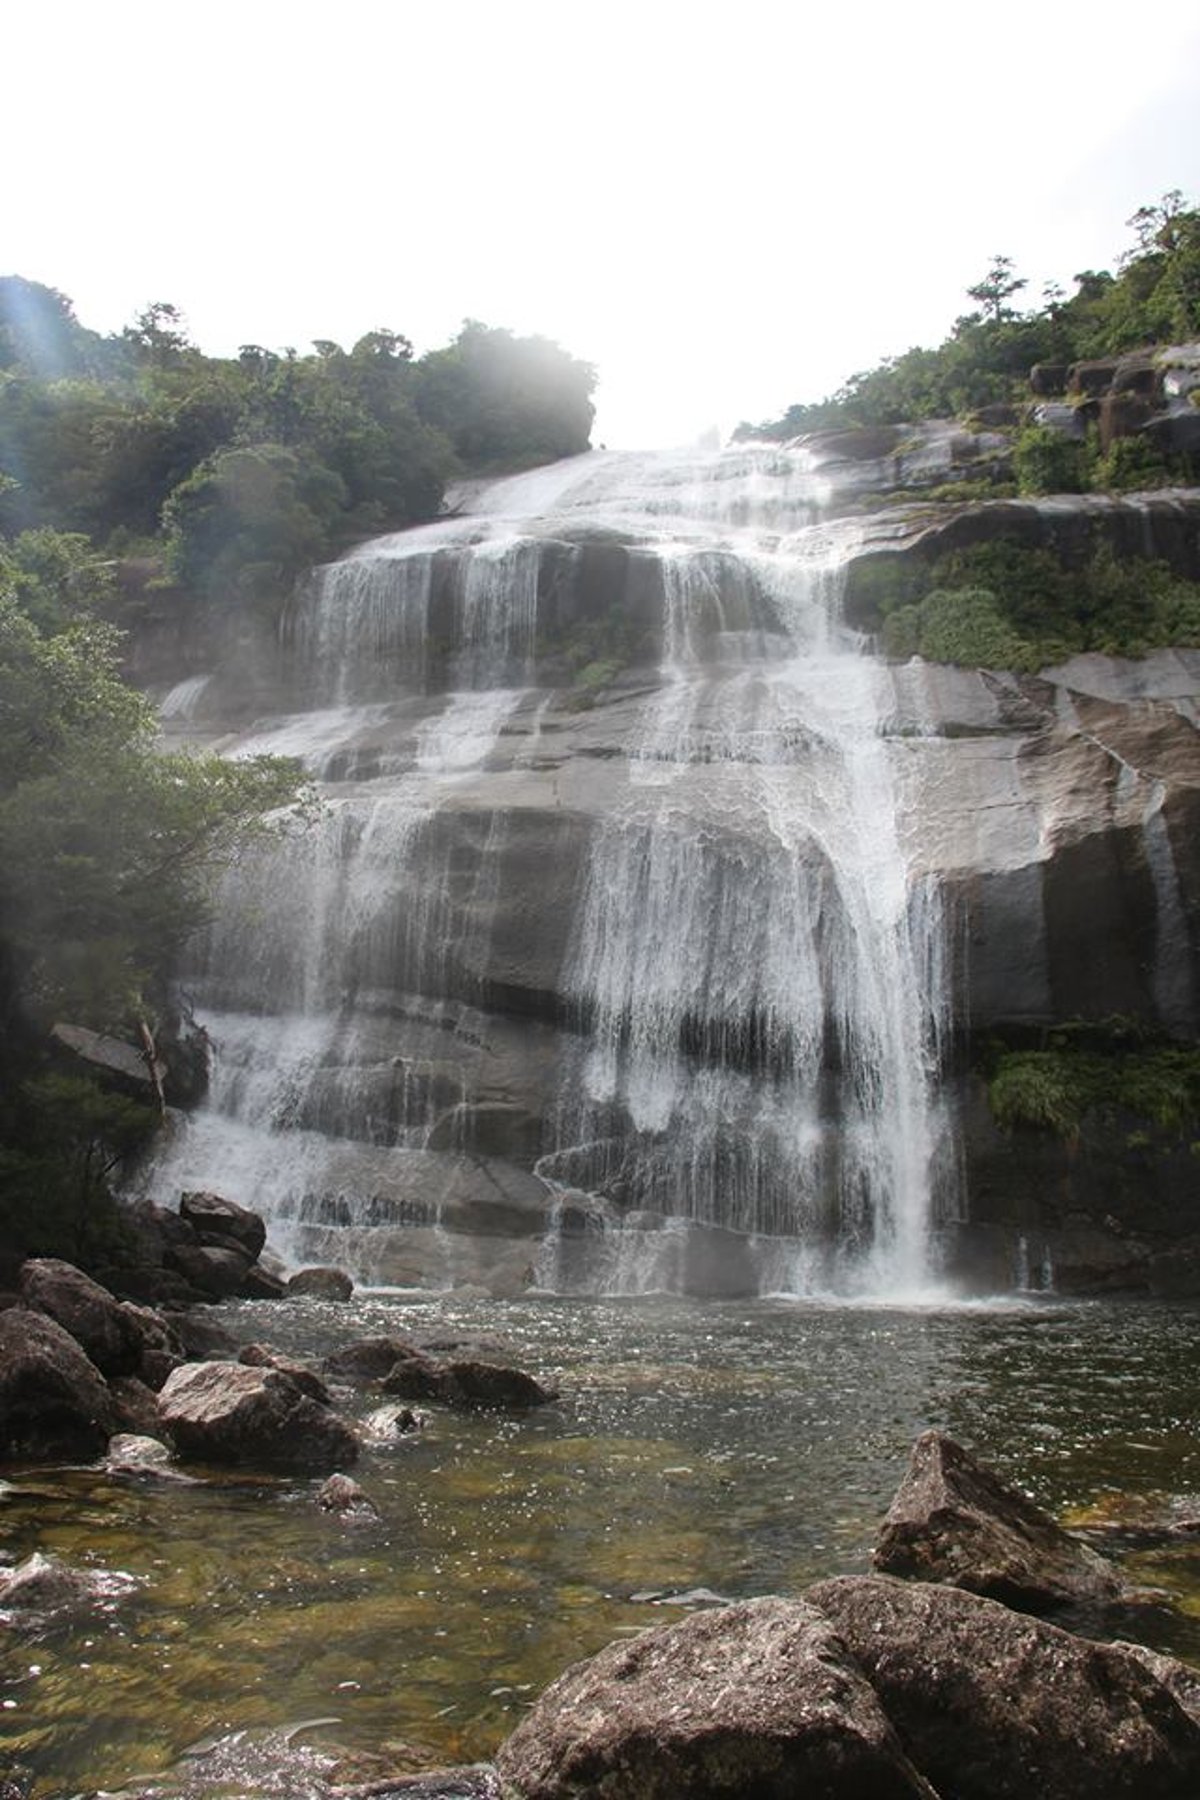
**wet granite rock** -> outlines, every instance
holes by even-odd
[[[404,1340],[382,1336],[357,1341],[325,1357],[323,1365],[325,1372],[337,1379],[365,1385],[376,1382],[387,1376],[396,1364],[411,1348]]]
[[[130,1375],[138,1371],[142,1360],[142,1332],[112,1293],[70,1263],[56,1258],[31,1258],[23,1264],[20,1275],[21,1293],[28,1307],[57,1321],[73,1337],[96,1367],[106,1376]]]
[[[241,1291],[242,1298],[258,1300],[274,1300],[283,1298],[287,1291],[286,1283],[259,1261],[250,1265],[246,1272]]]
[[[200,1461],[332,1471],[354,1463],[358,1454],[358,1439],[342,1419],[305,1393],[286,1375],[277,1370],[224,1362],[187,1363],[170,1376],[159,1397],[161,1424],[181,1457]]]
[[[101,1454],[120,1423],[117,1407],[101,1373],[70,1334],[54,1319],[18,1307],[0,1311],[0,1458],[78,1458],[89,1460]]]
[[[1139,1800],[1193,1800],[1200,1791],[1200,1722],[1179,1703],[1170,1685],[1127,1648],[1084,1639],[963,1589],[878,1577],[847,1577],[816,1583],[803,1598],[826,1616],[865,1673],[914,1762],[942,1795],[964,1800]]]
[[[169,1321],[170,1328],[185,1357],[193,1361],[201,1360],[208,1361],[237,1358],[238,1343],[224,1326],[201,1310],[184,1312],[172,1312]]]
[[[876,1570],[910,1579],[943,1583],[988,1596],[1025,1611],[1041,1613],[1065,1606],[1114,1603],[1130,1597],[1133,1590],[1114,1566],[1068,1533],[1024,1495],[1004,1483],[949,1437],[935,1430],[923,1432],[913,1446],[909,1468],[883,1521],[872,1561]]]
[[[241,1347],[236,1360],[248,1366],[274,1369],[288,1376],[304,1393],[324,1405],[330,1405],[329,1390],[316,1372],[307,1365],[273,1350],[262,1344],[255,1343]]]
[[[405,1399],[427,1399],[466,1409],[521,1410],[550,1403],[558,1397],[556,1389],[546,1386],[520,1368],[475,1360],[436,1361],[410,1346],[381,1383],[385,1392]]]
[[[495,1765],[505,1794],[525,1800],[668,1800],[752,1797],[761,1800],[807,1795],[863,1800],[938,1799],[913,1766],[872,1690],[826,1617],[804,1602],[762,1599],[699,1614],[615,1644],[567,1670],[542,1696],[496,1754]]]
[[[234,1240],[245,1251],[247,1262],[253,1262],[265,1246],[267,1228],[259,1215],[214,1193],[195,1191],[181,1194],[179,1214],[195,1231],[203,1244],[216,1239]]]
[[[354,1283],[342,1270],[332,1267],[321,1266],[302,1269],[288,1279],[286,1286],[288,1297],[303,1296],[332,1301],[341,1302],[348,1301],[353,1295]]]
[[[140,1339],[140,1358],[135,1372],[138,1378],[154,1391],[158,1391],[170,1373],[185,1359],[179,1339],[164,1316],[155,1309],[128,1301],[121,1301],[121,1310],[131,1322]]]
[[[252,1259],[245,1251],[206,1244],[170,1247],[166,1254],[170,1268],[180,1275],[204,1297],[220,1300],[240,1295]]]
[[[124,1376],[110,1379],[109,1386],[117,1412],[120,1429],[124,1432],[150,1437],[155,1436],[159,1429],[159,1412],[156,1394],[136,1376]]]

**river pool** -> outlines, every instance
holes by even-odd
[[[561,1667],[616,1637],[677,1616],[696,1587],[732,1597],[794,1592],[819,1575],[865,1570],[878,1521],[902,1475],[912,1437],[931,1424],[948,1430],[1069,1523],[1101,1526],[1200,1510],[1200,1310],[1185,1307],[1037,1302],[910,1310],[766,1300],[719,1304],[677,1299],[496,1301],[413,1293],[360,1295],[349,1306],[293,1301],[212,1309],[237,1336],[312,1357],[372,1333],[501,1338],[519,1363],[562,1384],[559,1403],[519,1418],[454,1414],[430,1406],[422,1432],[364,1454],[355,1474],[382,1513],[377,1525],[344,1526],[315,1508],[316,1480],[218,1475],[193,1486],[112,1478],[94,1469],[7,1469],[0,1493],[4,1553],[11,1559],[38,1550],[134,1577],[133,1590],[84,1615],[0,1629],[0,1770],[24,1764],[40,1800],[119,1784],[170,1765],[198,1738],[321,1718],[339,1743],[367,1748],[396,1739],[426,1744],[448,1762],[486,1756]],[[1154,1640],[1200,1663],[1200,1546],[1184,1533],[1151,1549],[1132,1534],[1113,1541],[1140,1578],[1174,1590],[1180,1613]],[[362,1392],[339,1397],[360,1416],[381,1400]]]

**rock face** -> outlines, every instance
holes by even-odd
[[[0,1311],[0,1456],[9,1459],[66,1458],[90,1459],[102,1454],[109,1439],[119,1428],[119,1414],[103,1377],[73,1338],[54,1320],[16,1307]]]
[[[922,1581],[945,1583],[1000,1600],[1010,1606],[1037,1613],[1068,1605],[1114,1603],[1128,1593],[1128,1585],[1115,1567],[1059,1527],[1041,1508],[1004,1483],[944,1434],[932,1430],[920,1435],[913,1448],[909,1468],[883,1522],[872,1562],[882,1572]]]
[[[762,1240],[797,1235],[812,1249],[814,1282],[847,1262],[839,1222],[860,1216],[863,1184],[845,1148],[871,1138],[870,1171],[897,1167],[880,1096],[906,1092],[937,1041],[1122,1013],[1182,1034],[1200,1022],[1200,651],[1160,651],[1137,663],[1085,656],[1034,675],[877,661],[828,626],[842,580],[851,624],[874,630],[871,574],[1003,537],[1084,561],[1095,544],[1200,574],[1200,497],[1073,497],[840,515],[921,473],[947,481],[1002,453],[1005,439],[946,423],[917,432],[844,432],[798,448],[746,449],[696,463],[602,458],[508,483],[475,514],[363,547],[301,588],[284,637],[253,670],[239,652],[211,679],[188,733],[252,743],[302,748],[331,802],[315,834],[236,870],[190,985],[254,1115],[223,1113],[216,1091],[202,1132],[180,1131],[151,1182],[159,1195],[220,1178],[204,1161],[227,1128],[252,1160],[247,1195],[288,1217],[289,1251],[384,1285],[480,1285],[497,1295],[601,1285],[631,1249],[658,1285],[736,1296],[771,1279]],[[1023,1189],[1001,1142],[966,1141],[967,1194],[942,1210],[1008,1229],[1012,1265]],[[910,898],[903,931],[875,931],[883,887]],[[899,1217],[895,1175],[865,1208]],[[878,993],[908,995],[882,1035]],[[1170,1242],[1187,1204],[1182,1173],[1172,1186]]]
[[[961,1590],[876,1577],[822,1581],[806,1591],[805,1600],[825,1614],[867,1677],[914,1762],[940,1793],[962,1800],[1080,1800],[1186,1800],[1200,1790],[1200,1721],[1181,1706],[1165,1682],[1124,1646],[1095,1644]]]
[[[505,1793],[524,1800],[574,1800],[603,1795],[605,1800],[733,1800],[749,1795],[774,1800],[794,1795],[854,1796],[854,1800],[937,1800],[937,1796],[911,1765],[874,1694],[826,1618],[804,1603],[766,1599],[704,1613],[615,1645],[569,1670],[549,1688],[497,1754],[496,1765]]]
[[[359,1448],[355,1436],[343,1421],[300,1389],[290,1378],[274,1369],[227,1363],[186,1364],[171,1375],[159,1396],[161,1424],[183,1459],[250,1466],[280,1466],[324,1471],[342,1468],[355,1462]]]

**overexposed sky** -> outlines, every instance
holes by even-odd
[[[202,348],[228,354],[245,341],[306,350],[315,337],[347,344],[381,325],[406,333],[421,351],[449,341],[465,316],[551,337],[600,369],[596,442],[634,446],[677,443],[820,396],[882,356],[943,337],[994,253],[1012,255],[1035,303],[1044,281],[1116,263],[1133,209],[1175,186],[1200,202],[1200,0],[1157,0],[1143,20],[1109,0],[723,1],[613,0],[594,6],[537,0],[348,0],[314,9],[275,0],[134,6],[127,0],[67,0],[54,7],[21,3],[5,24],[0,274],[19,273],[66,291],[84,324],[116,331],[152,299],[175,302]]]

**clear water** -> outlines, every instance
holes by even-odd
[[[449,1761],[487,1755],[561,1667],[619,1635],[680,1615],[669,1597],[700,1586],[731,1597],[797,1592],[811,1578],[865,1569],[878,1522],[902,1473],[912,1437],[929,1424],[946,1428],[1066,1519],[1093,1524],[1200,1511],[1200,1315],[1193,1308],[1031,1305],[915,1310],[766,1301],[708,1304],[677,1299],[484,1302],[463,1297],[362,1295],[349,1308],[295,1303],[220,1309],[237,1334],[312,1355],[371,1332],[485,1334],[503,1339],[522,1364],[562,1382],[560,1403],[522,1418],[464,1417],[432,1408],[421,1436],[367,1452],[355,1473],[383,1514],[379,1526],[345,1528],[314,1509],[315,1481],[225,1475],[195,1487],[118,1482],[91,1470],[9,1470],[0,1498],[7,1554],[43,1551],[137,1577],[134,1594],[88,1616],[2,1633],[0,1766],[29,1765],[41,1800],[167,1768],[198,1737],[335,1717],[325,1734],[353,1747],[413,1739]],[[1200,1663],[1200,1551],[1185,1536],[1153,1554],[1118,1539],[1137,1577],[1171,1587],[1182,1608],[1164,1643]],[[363,1414],[380,1402],[363,1393],[345,1404]]]

